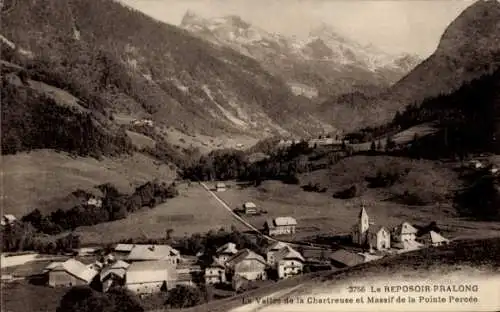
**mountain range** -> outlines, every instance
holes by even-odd
[[[384,52],[372,45],[364,46],[342,35],[331,26],[325,23],[312,30],[307,39],[303,40],[266,31],[245,21],[241,17],[232,15],[206,19],[189,10],[182,19],[180,26],[196,36],[208,41],[215,45],[229,47],[242,54],[259,61],[265,69],[285,80],[293,92],[311,98],[317,98],[350,92],[361,86],[372,86],[387,87],[401,78],[421,61],[418,56],[409,54],[395,55]]]
[[[419,104],[426,99],[453,93],[463,85],[483,76],[491,74],[500,67],[500,3],[497,1],[479,0],[467,8],[447,27],[442,36],[435,52],[396,83],[381,92],[374,93],[368,96],[364,94],[352,94],[347,97],[338,98],[334,96],[322,104],[320,109],[329,120],[338,127],[352,130],[357,127],[382,125],[392,119],[397,112],[412,104]],[[350,125],[342,121],[349,120]]]

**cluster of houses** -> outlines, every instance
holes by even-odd
[[[225,284],[237,291],[252,281],[267,280],[271,271],[278,278],[282,279],[302,273],[305,260],[301,254],[285,243],[276,243],[270,246],[263,256],[249,249],[238,250],[234,243],[229,242],[217,249],[210,262],[206,265],[200,265],[196,257],[191,258],[182,256],[179,251],[167,245],[121,244],[116,245],[113,252],[90,264],[85,264],[73,258],[63,261],[52,262],[44,268],[42,273],[48,286],[55,287],[68,287],[80,285],[88,285],[98,290],[105,292],[114,286],[124,287],[134,293],[144,295],[170,290],[178,285],[196,286],[204,281],[207,285]]]
[[[252,281],[263,280],[270,278],[269,273],[273,274],[280,279],[285,279],[302,273],[305,261],[304,257],[297,251],[287,244],[280,242],[276,242],[268,247],[264,256],[248,249],[237,250],[235,244],[230,242],[218,248],[212,259],[212,263],[205,269],[205,283],[208,285],[230,283],[235,290],[240,289]]]

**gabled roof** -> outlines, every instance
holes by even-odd
[[[399,234],[397,235],[410,234],[415,234],[419,231],[416,228],[409,223],[407,222],[402,222],[401,224],[394,228],[395,233]]]
[[[305,261],[304,257],[297,251],[294,249],[288,246],[287,246],[282,249],[278,251],[275,255],[276,262],[280,261],[281,260],[288,260],[297,259],[303,262]]]
[[[134,244],[117,244],[114,249],[114,251],[119,252],[130,252],[133,248],[136,245]]]
[[[272,244],[267,248],[267,252],[274,251],[278,251],[288,246],[289,245],[280,241],[277,241]]]
[[[370,227],[368,230],[369,234],[372,235],[377,235],[379,232],[384,231],[390,235],[390,232],[383,226],[378,226],[376,227]]]
[[[11,214],[7,214],[3,216],[3,218],[11,222],[15,221],[16,220],[18,219],[13,215]]]
[[[226,261],[226,266],[233,266],[241,262],[241,261],[248,260],[253,259],[251,260],[256,260],[265,264],[266,264],[266,262],[263,257],[248,249],[245,249],[241,250],[236,254],[232,257]]]
[[[256,208],[256,204],[252,202],[245,202],[243,206],[246,208]]]
[[[43,272],[48,272],[59,266],[63,263],[65,262],[59,261],[54,261],[56,262],[52,262],[47,265],[43,270]]]
[[[145,283],[161,282],[166,281],[171,281],[177,279],[177,273],[174,265],[167,261],[163,261],[150,261],[134,262],[128,267],[127,272],[125,276],[126,284]]]
[[[225,264],[221,262],[219,258],[213,257],[212,260],[211,264],[207,267],[214,267],[225,268]]]
[[[449,242],[449,239],[444,238],[443,236],[438,233],[434,231],[430,231],[421,237],[420,236],[419,240],[424,241],[431,242],[432,244],[445,242]]]
[[[337,262],[341,263],[347,266],[354,266],[365,262],[365,258],[363,255],[343,249],[339,249],[330,255],[330,259],[336,262]]]
[[[127,260],[158,260],[167,259],[171,257],[175,257],[180,255],[180,252],[168,245],[135,245],[132,249],[127,257]]]
[[[101,281],[105,279],[109,274],[113,273],[123,278],[125,275],[127,270],[130,265],[130,264],[122,260],[118,260],[110,266],[109,266],[105,268],[101,271],[100,276]]]
[[[217,249],[216,252],[217,255],[224,254],[229,254],[233,255],[237,253],[238,251],[236,247],[236,244],[231,242],[229,242],[225,244]]]
[[[274,219],[274,224],[277,226],[296,225],[297,225],[297,220],[292,217],[286,216],[288,217],[278,217]]]
[[[99,273],[97,271],[74,259],[68,259],[68,260],[54,267],[51,271],[64,271],[88,283]]]

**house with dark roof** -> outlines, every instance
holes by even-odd
[[[296,232],[297,220],[292,217],[278,217],[274,219],[267,220],[264,225],[264,231],[268,236],[285,235],[293,234]]]
[[[225,265],[227,269],[228,274],[232,277],[241,276],[248,280],[263,280],[267,279],[267,275],[266,270],[268,266],[264,258],[256,253],[248,249],[241,250],[227,261]]]
[[[417,241],[425,245],[435,247],[447,244],[451,241],[440,234],[434,231],[429,231],[429,232],[423,235],[417,239]]]

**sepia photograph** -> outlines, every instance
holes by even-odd
[[[416,311],[500,311],[500,0],[0,0],[1,140],[0,219],[1,312],[161,312]]]

